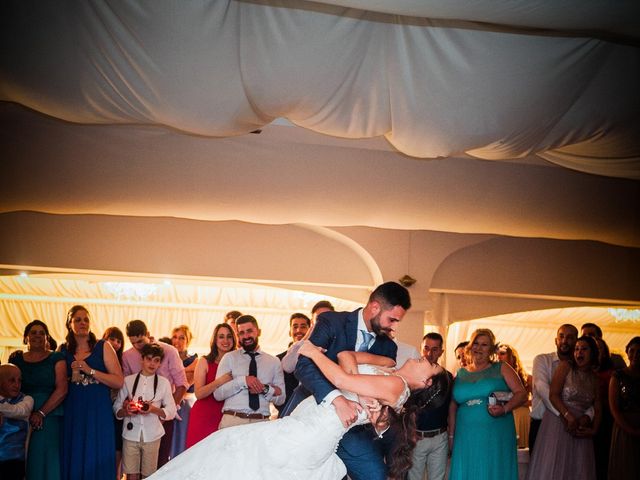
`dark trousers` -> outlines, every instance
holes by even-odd
[[[0,461],[0,478],[8,480],[23,480],[25,476],[25,461],[21,459],[16,459],[12,460]]]
[[[541,420],[530,418],[529,443],[529,449],[530,455],[532,454],[536,438],[541,424]]]
[[[384,460],[394,438],[388,438],[389,431],[385,433],[383,439],[377,438],[374,430],[371,425],[355,426],[346,433],[340,443],[336,453],[343,462],[347,468],[347,472],[351,480],[387,480],[387,466]]]
[[[165,434],[162,438],[160,444],[158,456],[158,464],[157,462],[158,469],[168,462],[170,455],[172,442],[174,422],[172,421],[167,421],[163,423]]]

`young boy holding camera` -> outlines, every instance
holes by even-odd
[[[149,476],[154,473],[157,467],[157,462],[160,440],[164,433],[161,421],[170,421],[176,416],[176,407],[169,381],[156,373],[164,356],[164,351],[158,344],[150,343],[144,346],[141,351],[142,359],[142,372],[125,377],[124,385],[120,390],[113,407],[116,417],[124,420],[122,435],[123,439],[123,468],[128,480],[138,480]]]

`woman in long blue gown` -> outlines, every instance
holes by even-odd
[[[67,319],[67,343],[60,349],[66,359],[68,373],[71,379],[65,403],[64,429],[62,451],[62,479],[67,480],[113,480],[115,476],[115,451],[114,428],[110,389],[122,387],[123,377],[115,352],[109,343],[103,340],[97,341],[95,336],[90,330],[90,320],[88,310],[79,304],[70,309]]]
[[[504,480],[517,480],[518,476],[516,435],[512,411],[526,402],[526,392],[515,371],[506,363],[492,361],[496,346],[494,334],[489,329],[479,329],[473,333],[468,347],[471,361],[467,367],[459,370],[453,386],[453,400],[450,407],[450,418],[449,427],[453,442],[451,464],[450,480],[464,480],[472,478],[476,480],[493,480],[497,478]],[[504,405],[489,405],[489,397],[493,392],[513,392],[512,398]]]

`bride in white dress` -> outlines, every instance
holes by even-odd
[[[383,368],[392,366],[393,361],[388,358],[361,352],[341,352],[338,357],[340,366],[328,359],[320,349],[306,340],[299,353],[312,359],[326,378],[348,398],[365,404],[356,422],[347,427],[343,426],[332,405],[317,404],[312,395],[302,402],[291,415],[281,419],[227,428],[214,433],[173,459],[149,478],[155,480],[235,479],[294,480],[340,480],[346,475],[346,468],[335,452],[339,442],[346,431],[355,425],[372,422],[378,432],[396,422],[406,430],[399,435],[401,445],[394,457],[400,459],[400,465],[390,468],[391,475],[400,478],[410,466],[411,451],[416,442],[408,432],[415,428],[415,414],[417,409],[436,403],[443,397],[442,392],[448,388],[448,379],[440,367],[425,360],[410,360],[393,373]]]

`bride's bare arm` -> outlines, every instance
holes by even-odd
[[[305,341],[299,351],[300,354],[306,356],[312,360],[320,370],[325,377],[336,387],[342,390],[347,390],[363,396],[367,396],[377,398],[382,404],[393,404],[398,398],[404,387],[404,383],[399,377],[393,376],[369,375],[363,375],[347,372],[338,365],[325,356],[322,352],[309,341]]]
[[[339,352],[337,356],[339,365],[346,371],[353,373],[357,373],[357,364],[366,364],[384,367],[393,367],[397,364],[394,360],[388,357],[367,352],[343,351],[344,352]]]

